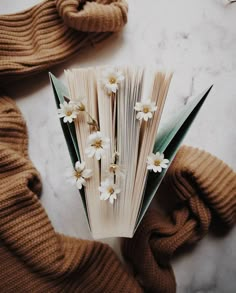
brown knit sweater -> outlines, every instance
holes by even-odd
[[[14,102],[3,95],[0,99],[0,292],[6,293],[17,292],[23,293],[66,292],[143,292],[138,284],[125,270],[110,247],[102,243],[82,240],[64,236],[55,232],[47,215],[38,198],[41,190],[41,186],[39,174],[28,158],[27,147],[28,142],[25,123]]]
[[[183,146],[179,151],[170,168],[158,193],[159,210],[149,210],[145,216],[136,233],[132,239],[127,239],[123,241],[123,254],[132,264],[138,278],[148,292],[172,293],[176,292],[176,284],[174,274],[170,262],[171,258],[176,251],[184,246],[194,244],[204,236],[208,231],[213,220],[217,221],[217,228],[223,229],[227,229],[236,223],[236,173],[228,167],[225,163],[206,152],[192,147]]]
[[[16,79],[25,77],[46,69],[53,65],[64,61],[75,54],[81,49],[95,44],[100,41],[109,36],[111,32],[119,31],[127,21],[127,3],[123,0],[98,0],[94,1],[78,0],[46,0],[30,9],[16,14],[0,16],[0,86],[8,82]]]
[[[14,102],[6,96],[1,96],[0,101],[0,292],[6,293],[17,292],[118,292],[143,292],[141,288],[132,276],[127,273],[112,250],[107,245],[97,242],[87,241],[64,236],[55,232],[38,198],[41,190],[41,186],[39,174],[29,159],[27,151],[27,136],[25,123]],[[194,243],[206,234],[212,221],[213,217],[219,219],[224,227],[229,227],[235,223],[236,211],[236,174],[225,164],[220,160],[205,152],[191,147],[182,147],[169,169],[158,195],[161,211],[150,210],[144,218],[133,239],[125,239],[122,246],[124,255],[132,264],[139,280],[147,292],[161,292],[170,293],[175,292],[176,287],[174,275],[170,265],[170,259],[177,249],[184,245]]]

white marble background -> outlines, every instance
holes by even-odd
[[[188,102],[189,98],[205,89],[213,83],[214,87],[188,134],[184,142],[191,145],[200,147],[216,155],[236,170],[236,133],[235,129],[236,117],[236,4],[226,5],[227,1],[219,0],[149,0],[145,1],[137,0],[129,0],[129,22],[122,33],[117,34],[96,47],[85,50],[69,61],[52,69],[53,73],[63,79],[63,69],[81,66],[91,66],[105,64],[153,64],[175,72],[169,95],[166,113],[170,115]],[[56,230],[66,234],[87,239],[91,239],[78,192],[66,183],[64,177],[65,168],[70,164],[69,156],[56,113],[52,91],[50,87],[47,73],[43,73],[29,79],[14,83],[14,86],[7,88],[8,93],[14,98],[24,114],[29,130],[29,140],[30,156],[41,174],[44,188],[42,198],[42,202]],[[220,239],[210,234],[193,249],[175,259],[173,263],[178,285],[178,293],[236,293],[236,228],[226,236]],[[18,1],[0,0],[0,13],[13,13],[31,6],[40,0],[26,0]],[[120,254],[117,239],[108,239],[107,242]]]

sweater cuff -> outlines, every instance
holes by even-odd
[[[221,160],[205,151],[203,151],[192,147],[184,146],[181,147],[169,169],[168,174],[165,178],[165,182],[169,185],[176,195],[181,201],[191,201],[194,196],[199,197],[213,212],[215,214],[226,224],[230,226],[234,224],[236,219],[236,173],[227,165]],[[196,206],[196,209],[201,208],[200,206]]]

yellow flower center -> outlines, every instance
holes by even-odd
[[[116,78],[112,77],[110,77],[109,81],[111,84],[115,84],[116,82]]]
[[[116,172],[118,168],[119,168],[117,164],[114,163],[110,164],[109,171],[109,172],[114,173]]]
[[[72,115],[72,111],[68,110],[66,113],[66,116],[71,116]]]
[[[102,140],[98,140],[96,141],[91,145],[96,148],[97,148],[97,149],[102,147]]]
[[[85,106],[82,102],[79,107],[79,111],[85,111]]]
[[[112,194],[114,193],[114,190],[111,186],[108,190],[109,193]]]
[[[155,166],[159,166],[161,162],[160,160],[155,160],[154,163]]]
[[[148,113],[149,112],[149,108],[148,107],[144,107],[143,111],[144,113]]]
[[[74,174],[74,176],[78,179],[82,176],[81,173],[83,173],[79,171],[75,171]]]

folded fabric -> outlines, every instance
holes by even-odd
[[[201,239],[208,231],[213,220],[217,220],[218,227],[225,228],[231,227],[236,222],[236,173],[228,166],[220,160],[208,153],[192,147],[183,146],[179,151],[168,171],[161,188],[160,193],[158,193],[160,210],[151,210],[147,213],[136,232],[133,239],[125,239],[122,244],[122,248],[124,256],[133,266],[135,273],[147,292],[156,292],[171,293],[176,292],[176,284],[174,274],[170,262],[171,258],[176,251],[186,245],[192,244]]]
[[[20,292],[24,293],[63,292],[143,292],[136,280],[127,273],[110,247],[102,243],[77,239],[62,235],[55,232],[46,213],[39,200],[41,186],[39,174],[32,164],[28,157],[27,146],[28,141],[25,122],[15,104],[11,99],[1,95],[0,100],[0,292]]]
[[[221,223],[221,227],[230,227],[236,222],[236,175],[225,163],[206,152],[190,147],[181,147],[168,172],[158,194],[159,210],[149,210],[132,239],[125,239],[122,243],[122,248],[125,258],[132,264],[137,278],[140,284],[125,270],[110,247],[101,243],[68,237],[55,232],[38,198],[41,191],[40,176],[29,159],[27,150],[28,140],[26,126],[20,112],[13,101],[5,96],[0,96],[0,292],[56,292],[144,292],[160,292],[171,293],[176,291],[176,284],[174,274],[170,262],[171,258],[178,249],[186,245],[192,244],[199,240],[207,233],[214,219]]]
[[[25,77],[46,69],[53,65],[66,60],[81,49],[92,45],[108,37],[111,32],[119,31],[124,26],[127,21],[127,3],[123,0],[98,0],[94,1],[78,0],[47,0],[23,12],[9,15],[0,15],[0,85],[16,79]]]

